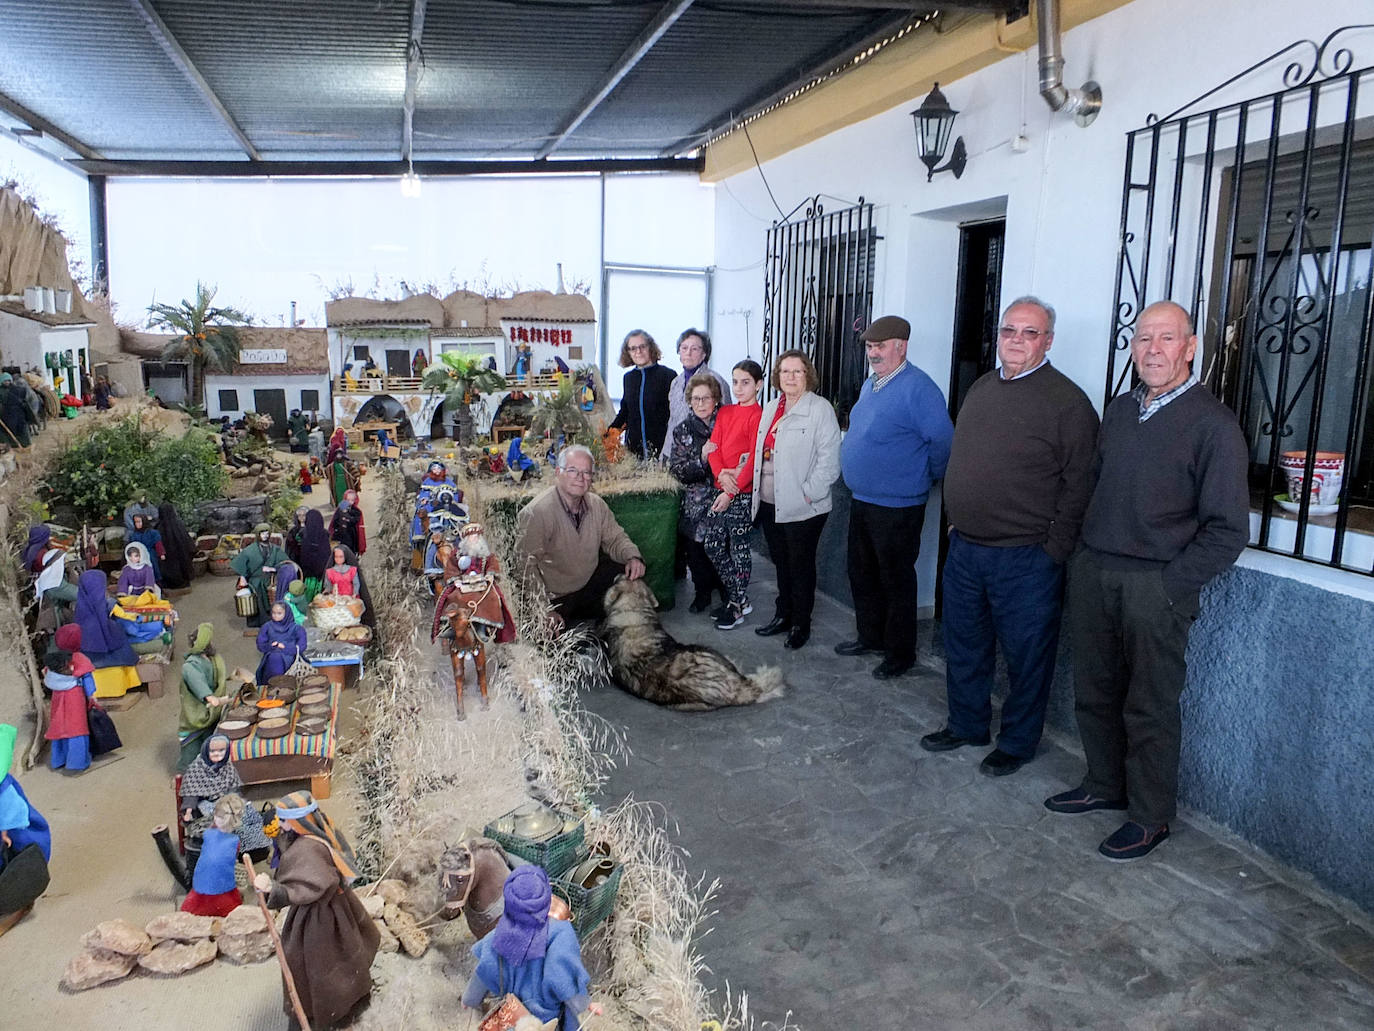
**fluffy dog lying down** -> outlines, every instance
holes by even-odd
[[[606,648],[614,677],[628,692],[662,706],[685,711],[753,704],[781,696],[785,686],[780,668],[763,666],[751,677],[744,676],[723,654],[707,646],[682,644],[662,629],[656,610],[657,601],[643,579],[631,581],[619,578],[605,594],[606,616],[597,629]]]

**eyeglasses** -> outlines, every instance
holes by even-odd
[[[1007,326],[1001,326],[998,331],[1001,338],[1007,340],[1015,339],[1018,335],[1030,343],[1035,343],[1045,334],[1038,329],[1026,327],[1022,328]]]
[[[589,481],[593,479],[594,475],[593,471],[567,467],[563,471],[568,477],[583,480]]]
[[[693,396],[689,399],[691,404],[714,404],[714,397],[709,394],[704,395],[697,395]]]
[[[628,351],[632,352],[641,351],[648,351],[648,345],[642,344],[628,346]]]

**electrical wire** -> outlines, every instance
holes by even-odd
[[[760,177],[776,210],[782,219],[786,220],[787,216],[779,205],[763,172],[759,159],[746,123],[740,124],[748,143]]]

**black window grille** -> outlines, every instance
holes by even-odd
[[[237,395],[237,391],[233,389],[222,389],[218,391],[219,409],[223,412],[235,412],[240,410]]]
[[[300,407],[303,412],[314,412],[319,410],[319,391],[316,389],[302,389],[300,396]]]
[[[859,336],[870,321],[878,236],[873,227],[873,205],[863,201],[835,212],[825,212],[818,195],[797,209],[802,215],[775,222],[767,235],[765,270],[762,366],[770,377],[775,356],[789,349],[800,349],[809,355],[816,366],[820,382],[819,392],[834,404],[843,426],[865,378],[868,370]]]
[[[1116,291],[1106,387],[1107,401],[1135,385],[1128,348],[1140,310],[1155,299],[1173,299],[1189,310],[1199,330],[1198,377],[1236,412],[1250,448],[1253,547],[1374,576],[1374,421],[1371,417],[1372,316],[1371,247],[1374,242],[1374,67],[1354,70],[1355,56],[1342,37],[1358,32],[1374,39],[1374,26],[1349,26],[1318,42],[1303,39],[1259,62],[1177,111],[1127,135]],[[1255,79],[1277,73],[1282,89],[1199,113],[1203,101],[1248,87]]]

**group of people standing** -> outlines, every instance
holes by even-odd
[[[777,399],[759,406],[763,372],[751,359],[735,364],[729,384],[708,366],[712,346],[706,333],[690,328],[677,341],[684,372],[670,376],[651,337],[639,329],[626,336],[620,364],[630,368],[618,423],[626,427],[631,450],[646,460],[667,449],[668,467],[684,485],[679,545],[694,584],[693,612],[705,611],[718,592],[717,627],[733,629],[751,612],[749,530],[759,524],[778,573],[774,618],[755,630],[760,635],[786,634],[786,646],[799,649],[809,639],[819,538],[832,505],[831,486],[841,474],[852,495],[846,549],[857,634],[833,648],[839,655],[883,657],[872,675],[883,681],[906,674],[916,662],[916,571],[929,493],[941,479],[950,539],[941,592],[949,719],[920,743],[934,753],[990,743],[995,657],[1000,644],[1010,680],[995,745],[979,767],[991,777],[1012,774],[1033,757],[1040,741],[1055,666],[1065,593],[1072,598],[1076,712],[1089,767],[1081,786],[1045,801],[1055,813],[1125,810],[1128,821],[1099,846],[1108,859],[1137,859],[1164,841],[1175,813],[1185,648],[1203,586],[1233,563],[1248,541],[1247,450],[1236,419],[1191,374],[1196,341],[1187,311],[1168,301],[1144,309],[1131,345],[1137,389],[1111,402],[1101,421],[1083,391],[1049,363],[1056,314],[1050,304],[1029,295],[1009,304],[998,327],[998,367],[971,385],[954,424],[940,387],[907,359],[911,325],[898,315],[878,318],[861,335],[871,372],[851,412],[843,443],[831,405],[816,394],[816,369],[800,350],[779,354],[772,373]],[[631,549],[621,547],[610,565],[624,563]]]

